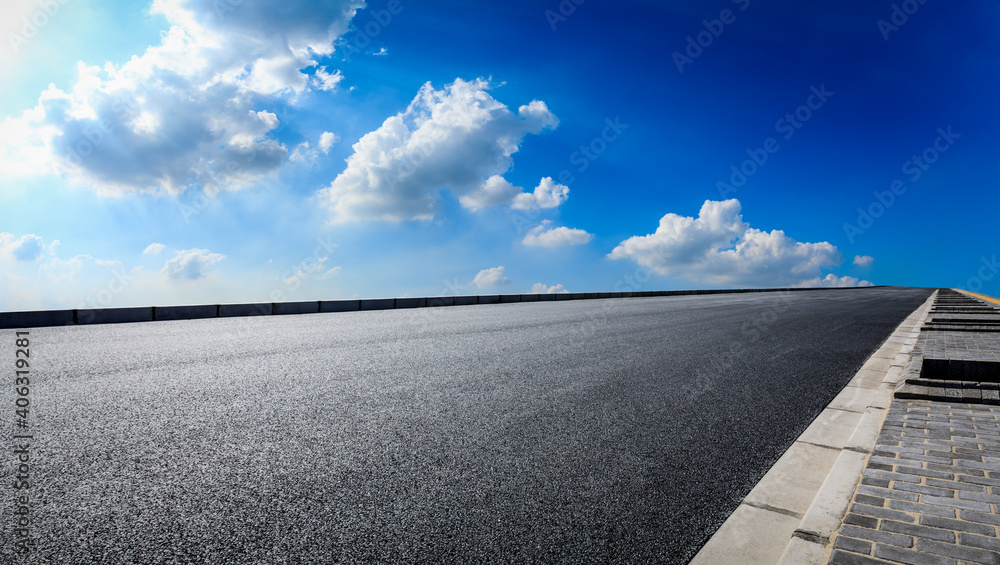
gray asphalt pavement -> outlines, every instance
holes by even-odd
[[[872,289],[578,301],[37,329],[31,331],[32,534],[38,539],[30,563],[686,563],[759,479],[900,322],[929,296],[931,289]],[[12,559],[13,455],[5,448],[0,562]],[[2,357],[13,367],[14,330],[0,332]],[[14,413],[13,385],[3,389],[4,412]]]

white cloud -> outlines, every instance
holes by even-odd
[[[551,177],[544,177],[532,193],[526,193],[518,194],[514,200],[512,207],[516,209],[525,210],[529,210],[537,208],[547,209],[557,207],[568,199],[569,188],[567,186],[555,183]]]
[[[289,161],[293,162],[306,164],[308,166],[314,165],[320,158],[320,149],[325,154],[329,152],[333,145],[341,139],[331,132],[324,132],[320,137],[317,143],[317,147],[312,147],[308,141],[304,141],[296,146],[289,157]]]
[[[357,9],[364,6],[363,0],[331,0],[323,3],[277,0],[231,3],[208,0],[154,0],[150,12],[164,15],[171,26],[160,43],[121,65],[108,63],[101,67],[78,63],[76,81],[67,92],[52,86],[42,93],[36,107],[0,123],[0,167],[8,174],[31,175],[41,172],[60,172],[107,195],[130,191],[179,193],[191,186],[203,185],[208,191],[241,187],[276,171],[289,155],[284,145],[269,135],[279,124],[276,114],[261,107],[280,102],[279,98],[291,99],[309,89],[310,76],[301,71],[317,66],[314,57],[329,55]],[[339,73],[318,68],[310,81],[315,89],[332,89],[340,79]],[[222,187],[213,177],[224,173],[228,181]]]
[[[856,266],[867,267],[872,265],[874,261],[874,258],[870,256],[864,256],[858,255],[854,257],[853,264]]]
[[[29,234],[17,238],[12,234],[4,232],[0,232],[0,257],[7,257],[19,261],[29,262],[42,258],[45,247],[43,240],[40,236]]]
[[[608,256],[613,259],[630,259],[658,273],[692,281],[720,285],[747,286],[785,286],[820,276],[822,270],[840,264],[843,259],[836,247],[827,242],[813,243],[797,242],[778,229],[768,232],[755,229],[743,221],[739,200],[732,199],[725,201],[705,201],[697,218],[668,214],[663,217],[655,233],[644,236],[634,236],[620,243]]]
[[[289,157],[289,161],[299,163],[304,163],[308,165],[314,164],[317,158],[318,160],[318,151],[310,146],[309,141],[304,141],[295,148]]]
[[[313,78],[313,85],[317,90],[328,91],[336,90],[339,84],[343,80],[343,76],[339,70],[329,73],[326,66],[317,68]]]
[[[875,286],[870,281],[864,280],[859,280],[858,278],[849,276],[839,277],[833,274],[829,274],[822,278],[818,277],[804,281],[800,283],[792,285],[793,287],[808,288],[833,287],[862,287]]]
[[[318,144],[319,148],[325,153],[328,153],[335,144],[340,141],[340,137],[335,134],[331,132],[323,132],[320,137]]]
[[[543,103],[537,100],[519,108],[516,114],[489,94],[490,84],[485,78],[469,81],[458,79],[438,91],[429,83],[425,84],[405,111],[387,119],[379,128],[365,135],[353,146],[354,154],[347,159],[347,168],[327,187],[319,192],[320,199],[329,209],[334,221],[361,220],[403,221],[432,219],[437,213],[439,192],[448,190],[459,197],[481,188],[485,180],[495,175],[501,175],[512,167],[513,157],[525,136],[556,127],[558,120]]]
[[[174,258],[167,261],[161,272],[167,275],[170,279],[179,280],[196,280],[208,276],[208,269],[225,258],[224,255],[212,253],[204,249],[192,249],[179,251]]]
[[[515,209],[528,210],[557,207],[568,199],[569,187],[557,184],[549,177],[542,178],[538,186],[530,193],[523,192],[521,187],[514,186],[500,175],[493,175],[487,179],[483,185],[460,196],[460,202],[463,207],[473,210],[477,210],[491,206],[508,205]]]
[[[548,286],[542,283],[536,283],[531,287],[530,294],[545,294],[568,293],[569,291],[561,284],[557,284],[553,286]]]
[[[550,247],[580,245],[587,243],[593,238],[592,234],[580,229],[574,229],[561,227],[546,229],[550,223],[547,219],[542,224],[531,229],[521,242],[528,246],[541,246]]]
[[[504,267],[501,266],[493,268],[485,269],[478,273],[471,283],[481,289],[494,287],[509,283],[510,279],[506,276]]]
[[[165,249],[165,245],[158,243],[152,243],[143,251],[142,255],[157,255]]]
[[[521,188],[513,185],[500,175],[493,175],[479,188],[461,196],[460,201],[463,207],[473,210],[477,210],[488,207],[511,204],[514,198],[521,192]]]

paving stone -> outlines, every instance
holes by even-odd
[[[855,501],[859,503],[877,507],[883,507],[885,503],[885,499],[880,497],[873,496],[864,494],[857,494],[854,499]]]
[[[987,525],[969,522],[967,517],[963,516],[964,520],[957,520],[935,516],[925,516],[920,516],[919,521],[921,525],[987,536],[995,536],[995,528]]]
[[[996,526],[1000,526],[1000,516],[993,514],[989,514],[964,510],[959,513],[962,519]]]
[[[836,538],[833,547],[836,549],[841,549],[857,553],[866,554],[871,554],[872,543],[868,541],[848,537],[841,535]]]
[[[915,485],[901,482],[895,484],[894,488],[906,491],[942,497],[955,497],[955,492],[954,490],[922,485]]]
[[[836,550],[831,554],[830,565],[890,565],[890,563],[885,561],[876,559],[852,553],[848,553],[840,550]]]
[[[989,513],[992,509],[989,504],[979,502],[963,500],[952,498],[939,497],[924,495],[921,502],[928,504],[948,507],[953,508],[971,510]]]
[[[892,560],[911,565],[957,565],[957,561],[951,558],[925,553],[921,553],[909,550],[902,549],[888,545],[878,544],[875,548],[875,557]]]
[[[955,533],[941,529],[936,528],[903,523],[890,520],[882,520],[879,529],[885,531],[941,541],[954,543],[956,539]]]
[[[939,516],[949,518],[955,518],[958,512],[954,509],[911,502],[891,500],[889,502],[890,508],[914,513]]]
[[[959,491],[957,490],[972,492],[986,492],[986,488],[985,486],[953,481],[948,481],[936,479],[929,479],[925,482],[928,486],[932,486],[940,488],[944,488]]]
[[[998,562],[998,554],[985,550],[940,542],[932,540],[918,539],[916,549],[919,551],[938,555],[942,555],[986,565],[996,565]]]
[[[965,545],[989,550],[991,551],[1000,552],[1000,539],[993,537],[986,537],[972,534],[961,533],[959,536],[961,544]]]
[[[843,523],[873,529],[877,529],[879,520],[873,517],[860,515],[853,513],[849,513],[843,518]]]
[[[958,498],[966,500],[971,500],[985,503],[994,504],[1000,503],[1000,496],[981,493],[973,492],[958,492]]]
[[[841,528],[841,533],[852,537],[880,543],[885,543],[901,547],[908,548],[913,547],[913,537],[854,526],[846,525]]]
[[[893,507],[892,501],[897,500],[911,502],[918,502],[920,494],[916,493],[912,493],[899,490],[867,486],[858,486],[858,492],[861,493],[891,499],[889,506]]]
[[[1000,486],[1000,479],[995,479],[983,477],[971,476],[964,475],[957,477],[960,482],[962,482],[979,485]]]

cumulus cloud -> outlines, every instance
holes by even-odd
[[[504,267],[500,266],[494,268],[484,269],[477,274],[472,283],[474,285],[481,289],[494,287],[509,283],[510,279],[506,276]]]
[[[165,245],[158,243],[152,243],[143,251],[143,255],[157,255],[165,249]]]
[[[16,238],[13,234],[2,232],[0,235],[0,257],[8,257],[18,261],[32,261],[42,258],[45,247],[43,240],[40,236],[29,234]]]
[[[587,243],[591,240],[593,236],[584,230],[567,228],[566,227],[548,228],[550,223],[547,219],[542,224],[531,229],[521,242],[528,246],[538,246],[553,247],[579,245]]]
[[[361,220],[403,221],[432,219],[437,213],[439,194],[444,189],[459,197],[482,189],[492,176],[501,175],[509,169],[524,137],[557,127],[558,121],[541,100],[519,107],[516,114],[491,96],[489,82],[484,79],[469,81],[457,79],[439,91],[427,82],[405,111],[387,119],[379,128],[365,135],[353,146],[354,152],[347,160],[347,167],[330,185],[319,192],[319,198],[329,209],[334,221]],[[500,195],[515,195],[508,187],[493,179],[495,195],[466,201],[471,206],[477,203],[502,202]],[[559,198],[560,189],[550,189],[546,186],[539,196],[547,203]]]
[[[513,209],[528,210],[553,208],[557,207],[568,199],[569,190],[567,186],[555,183],[550,177],[543,177],[533,192],[523,192],[523,188],[515,186],[499,175],[493,175],[481,186],[460,196],[460,202],[463,207],[473,210],[502,205],[510,205]]]
[[[670,213],[662,217],[655,233],[644,236],[634,236],[620,243],[608,256],[613,259],[630,259],[658,273],[692,281],[720,285],[749,286],[785,286],[820,276],[822,270],[839,264],[844,260],[836,247],[827,242],[811,243],[797,242],[778,229],[768,232],[752,228],[742,219],[740,201],[733,199],[725,201],[705,201],[697,218]]]
[[[208,271],[211,266],[223,260],[226,256],[203,249],[191,249],[179,251],[174,258],[167,261],[161,272],[171,279],[176,280],[196,280],[208,276]]]
[[[809,288],[832,287],[862,287],[875,286],[870,281],[864,280],[859,280],[858,278],[849,276],[839,277],[833,274],[829,274],[822,278],[818,277],[801,282],[792,286],[794,287]]]
[[[870,256],[864,256],[858,255],[854,257],[853,264],[856,266],[867,267],[872,265],[874,261],[874,258]]]
[[[545,294],[568,293],[569,291],[561,284],[557,284],[553,286],[548,286],[542,283],[536,283],[531,287],[530,294]]]
[[[523,210],[530,210],[538,208],[547,209],[557,207],[568,199],[569,188],[567,186],[555,183],[551,177],[544,177],[532,193],[523,193],[516,196],[512,205],[513,208]]]
[[[516,196],[521,193],[522,189],[510,183],[500,175],[493,175],[479,188],[460,196],[460,202],[463,207],[474,210],[495,206],[511,204]]]
[[[320,67],[308,75],[317,57],[329,55],[364,0],[332,0],[316,4],[302,0],[264,0],[235,4],[210,0],[154,0],[150,12],[165,16],[170,25],[161,42],[121,65],[108,63],[101,67],[78,63],[76,83],[67,91],[51,86],[41,94],[36,107],[0,123],[0,164],[8,174],[36,174],[39,170],[58,171],[107,195],[131,191],[180,193],[190,186],[201,186],[210,191],[244,186],[265,175],[274,173],[289,156],[284,145],[269,135],[280,124],[276,114],[263,106],[282,98],[289,100],[311,88],[332,90],[341,77]],[[226,183],[216,181],[224,173]]]
[[[319,149],[323,151],[324,153],[328,153],[333,146],[340,140],[340,137],[335,134],[331,132],[323,132],[320,137],[318,143]]]

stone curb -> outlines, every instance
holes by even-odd
[[[394,298],[262,303],[140,307],[0,312],[0,329],[25,328],[198,319],[220,317],[285,315],[412,308],[571,300],[701,295],[765,292],[831,290],[856,290],[866,288],[886,288],[877,286],[872,287],[824,288],[783,288],[614,292],[544,294],[476,295],[425,297],[416,298],[404,297]]]
[[[933,301],[934,293],[928,301],[908,316],[873,354],[845,387],[771,468],[693,559],[690,565],[714,565],[720,563],[772,564],[779,563],[825,563],[827,540],[840,527],[841,507],[845,511],[879,431],[893,390],[891,384],[902,375],[902,362],[916,342],[915,336]]]
[[[892,393],[910,366],[911,353],[937,295],[936,290],[921,307],[897,328],[893,337],[906,336],[897,355],[885,375],[878,390],[823,483],[799,525],[796,529],[779,562],[782,565],[827,565],[832,549],[830,539],[840,528],[871,453],[875,446],[892,398]],[[915,314],[919,316],[915,323],[909,323]]]

